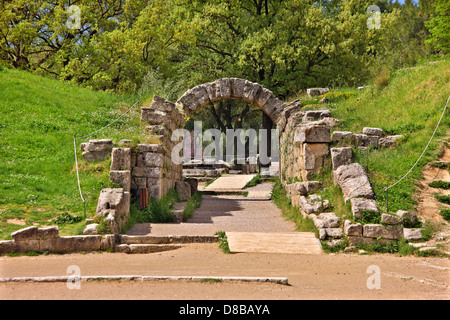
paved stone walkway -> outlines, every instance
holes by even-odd
[[[202,205],[187,222],[179,223],[154,224],[146,223],[136,225],[126,233],[130,235],[144,235],[148,234],[157,235],[213,235],[218,231],[267,232],[291,232],[295,231],[295,224],[290,221],[286,221],[282,216],[282,212],[268,199],[273,185],[270,183],[264,183],[244,190],[249,192],[249,196],[237,195],[203,195]]]
[[[177,223],[154,224],[146,223],[136,225],[127,232],[128,235],[161,235],[212,236],[218,231],[224,231],[230,237],[229,241],[231,252],[261,252],[318,254],[322,252],[319,241],[315,237],[313,233],[307,233],[295,232],[295,223],[285,220],[280,209],[270,201],[270,193],[273,187],[273,183],[262,183],[254,187],[246,189],[248,196],[238,194],[234,195],[203,195],[202,205],[187,222]]]

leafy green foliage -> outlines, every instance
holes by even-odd
[[[450,18],[449,14],[450,8],[450,3],[445,0],[436,0],[432,2],[435,9],[435,12],[429,21],[425,22],[426,26],[429,28],[430,32],[429,38],[427,40],[428,43],[433,44],[436,51],[443,51],[444,53],[448,53],[450,49]]]

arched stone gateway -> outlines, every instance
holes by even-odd
[[[138,161],[136,167],[132,171],[132,185],[135,180],[137,189],[144,187],[145,180],[150,195],[158,198],[165,194],[171,188],[184,184],[182,174],[182,165],[171,161],[172,152],[179,141],[173,138],[173,132],[181,127],[185,120],[199,108],[213,102],[225,99],[234,99],[241,100],[254,105],[261,109],[272,121],[276,126],[279,135],[280,177],[282,181],[290,181],[307,180],[311,174],[317,173],[328,153],[328,145],[330,141],[330,128],[327,124],[316,120],[331,117],[329,112],[320,111],[302,112],[302,104],[297,100],[293,102],[286,104],[274,96],[272,92],[259,84],[241,78],[224,78],[208,83],[199,85],[185,92],[176,102],[172,102],[155,95],[150,105],[142,107],[141,121],[150,124],[145,129],[150,133],[159,137],[161,142],[158,148],[142,145],[138,152]],[[157,164],[150,161],[139,162],[139,159],[162,159]],[[161,155],[157,156],[154,150],[160,150]]]
[[[187,116],[196,111],[200,107],[204,106],[212,102],[225,99],[233,99],[242,100],[258,107],[276,123],[281,113],[285,108],[285,104],[273,95],[272,91],[265,88],[259,84],[244,79],[236,78],[224,78],[215,81],[197,86],[185,92],[177,102],[182,108],[183,113]]]

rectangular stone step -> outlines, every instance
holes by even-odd
[[[183,247],[182,245],[166,244],[121,244],[115,246],[115,251],[118,252],[132,254],[145,254],[159,252],[174,250]]]
[[[134,244],[172,244],[195,243],[214,243],[218,241],[218,236],[192,235],[165,235],[161,236],[153,235],[144,235],[140,236],[124,235],[120,235],[120,243],[129,245]]]
[[[322,253],[322,249],[319,240],[315,237],[314,233],[301,232],[285,233],[271,233],[249,232],[226,232],[226,234],[230,250],[232,253],[237,252],[281,253],[304,254],[318,254]]]

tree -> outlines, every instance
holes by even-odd
[[[433,4],[435,11],[432,15],[430,20],[426,22],[426,26],[430,32],[430,36],[427,41],[429,44],[433,45],[436,51],[441,51],[444,53],[448,53],[450,50],[450,2],[445,0],[435,0]]]

